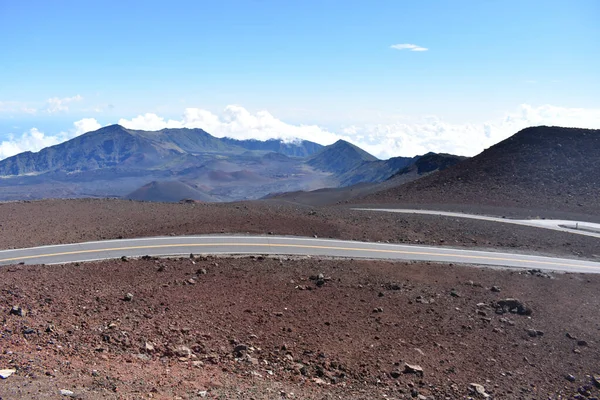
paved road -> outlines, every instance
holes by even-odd
[[[50,264],[88,261],[126,256],[135,257],[146,255],[158,256],[200,254],[272,254],[402,260],[407,260],[475,264],[485,266],[498,266],[530,269],[534,268],[573,272],[600,273],[600,263],[581,260],[553,258],[527,255],[457,249],[438,247],[418,246],[294,237],[264,236],[224,236],[193,236],[129,239],[37,247],[33,248],[0,251],[0,265],[23,263],[32,264]]]
[[[411,214],[432,215],[460,218],[474,219],[495,222],[512,224],[526,226],[541,228],[600,238],[600,224],[582,221],[540,219],[538,220],[521,220],[486,216],[470,214],[430,210],[402,209],[359,208],[353,208],[353,210],[368,211],[387,212]]]

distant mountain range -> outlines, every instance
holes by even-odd
[[[129,130],[119,125],[111,125],[35,153],[27,152],[0,161],[0,200],[33,199],[49,197],[126,197],[139,200],[178,201],[179,197],[205,201],[228,201],[260,198],[270,193],[347,186],[363,182],[382,182],[417,161],[419,157],[380,160],[356,146],[341,140],[327,147],[306,140],[288,141],[272,139],[266,141],[217,138],[201,129],[165,129],[158,131]]]

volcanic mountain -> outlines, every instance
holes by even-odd
[[[511,137],[493,146],[474,157],[444,170],[403,185],[371,194],[357,201],[368,203],[440,204],[445,203],[500,206],[513,206],[523,208],[576,211],[584,213],[600,213],[600,130],[539,126],[524,129]]]
[[[380,160],[356,146],[341,139],[335,143],[324,148],[307,159],[307,164],[319,170],[330,172],[338,179],[338,186],[348,186],[363,182],[381,182],[387,179],[401,169],[415,162],[420,157],[396,157],[385,160]]]
[[[265,141],[218,138],[200,129],[165,129],[158,131],[145,131],[128,129],[118,125],[111,125],[35,153],[27,152],[0,161],[0,200],[37,199],[51,197],[121,197],[178,201],[179,193],[189,193],[185,197],[210,201],[228,201],[260,198],[270,193],[347,186],[359,183],[382,182],[419,158],[396,157],[388,160],[380,160],[356,146],[342,140],[325,147],[306,140],[287,141],[275,139]]]
[[[370,194],[391,189],[434,172],[443,170],[466,159],[466,157],[444,154],[428,153],[428,154],[411,158],[396,157],[388,160],[382,160],[370,161],[362,163],[352,171],[353,174],[343,174],[361,183],[341,187],[320,189],[312,191],[302,191],[273,194],[265,197],[271,200],[304,204],[314,206],[319,206],[347,202],[352,199],[361,199]],[[405,167],[401,168],[412,160],[416,160]]]

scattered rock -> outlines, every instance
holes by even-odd
[[[490,397],[490,396],[485,390],[484,386],[476,383],[471,383],[469,388],[471,392],[475,395],[479,396],[480,398],[484,398],[486,399]]]
[[[592,377],[592,381],[594,385],[598,388],[600,388],[600,375],[593,375]]]
[[[571,374],[567,374],[565,377],[568,381],[573,382],[576,380],[575,376]]]
[[[384,285],[383,287],[387,290],[397,291],[402,289],[401,285],[400,284],[391,282]]]
[[[16,306],[13,306],[9,312],[10,315],[15,315],[19,316],[24,317],[27,315],[27,310],[26,310],[19,306],[15,305]]]
[[[394,370],[390,372],[390,376],[395,379],[399,378],[401,375],[400,371],[396,370]]]
[[[123,300],[129,302],[133,301],[134,295],[131,293],[127,293],[123,298]]]
[[[173,348],[173,354],[177,356],[177,357],[188,358],[192,356],[192,350],[188,347],[183,345],[179,345]]]
[[[567,339],[568,338],[573,340],[577,340],[579,339],[568,332],[566,334]]]
[[[515,313],[519,315],[532,315],[532,310],[523,303],[517,299],[511,298],[500,300],[495,303],[496,313],[501,314],[508,312]]]
[[[501,291],[501,288],[498,286],[492,286],[491,289],[492,292],[496,292],[497,293]]]
[[[528,336],[533,337],[540,337],[544,335],[544,332],[539,330],[531,329],[526,329]]]
[[[462,296],[454,289],[452,289],[450,293],[451,296],[454,297],[459,298]]]
[[[0,378],[2,379],[6,379],[15,373],[17,371],[14,369],[1,369],[0,372]]]
[[[584,347],[588,345],[587,341],[583,340],[578,340],[577,343],[580,346],[584,346]]]
[[[422,367],[421,367],[418,365],[413,365],[406,363],[404,365],[404,373],[410,373],[415,374],[421,376],[423,376],[424,373]]]
[[[71,397],[75,397],[75,395],[73,391],[65,389],[60,389],[60,393],[62,396]]]
[[[241,357],[242,354],[248,350],[248,346],[244,344],[240,344],[236,345],[233,351],[234,353],[237,357]]]
[[[540,269],[531,269],[527,271],[527,274],[538,277],[545,278],[552,278],[552,276],[547,273],[545,273]]]
[[[383,308],[382,307],[378,307],[373,309],[373,313],[381,313],[383,312]]]
[[[198,270],[197,273],[198,274],[203,275],[207,274],[207,270],[204,268],[202,268]]]
[[[147,354],[141,353],[138,354],[136,354],[135,357],[142,361],[149,361],[153,358]]]
[[[154,352],[155,350],[155,346],[150,342],[145,342],[145,346],[144,347],[145,351],[150,352]]]

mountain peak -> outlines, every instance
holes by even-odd
[[[377,158],[356,146],[344,140],[341,139],[333,144],[325,147],[309,159],[307,163],[317,169],[324,171],[338,173],[343,173],[349,171],[366,162],[376,161]]]

